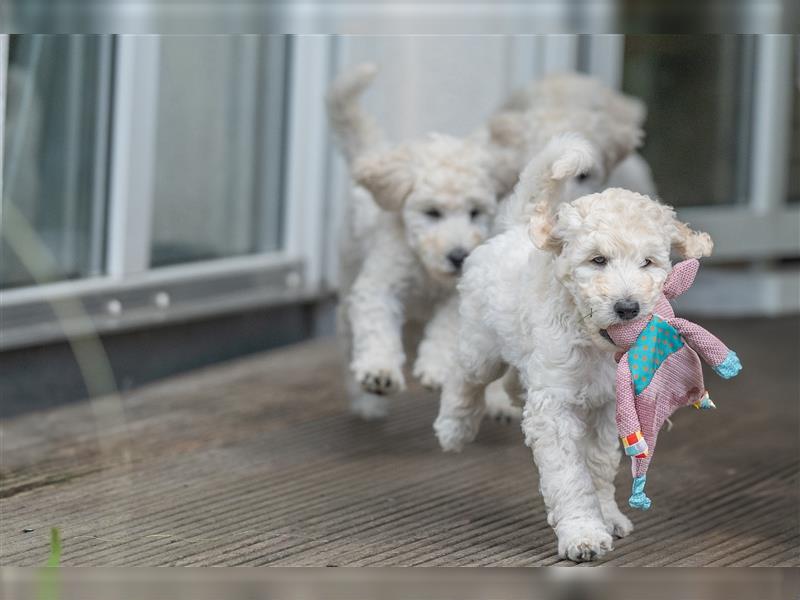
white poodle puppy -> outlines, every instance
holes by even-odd
[[[632,523],[620,511],[614,499],[614,478],[621,458],[615,423],[615,348],[603,333],[609,325],[653,311],[662,283],[671,270],[670,250],[691,258],[709,254],[712,246],[709,235],[695,232],[676,220],[674,210],[645,196],[616,187],[563,203],[566,183],[582,173],[608,168],[592,143],[574,134],[553,139],[524,171],[503,217],[507,230],[471,252],[461,277],[458,352],[442,391],[440,411],[434,427],[442,448],[456,451],[475,437],[483,409],[484,388],[510,365],[519,377],[518,391],[525,394],[522,429],[538,468],[548,522],[557,534],[559,555],[576,561],[596,559],[612,549],[612,535],[624,536],[632,531]]]
[[[537,154],[542,151],[550,140],[559,135],[572,132],[579,133],[593,146],[598,160],[582,172],[565,182],[565,196],[572,199],[605,189],[610,178],[615,177],[618,182],[628,179],[637,192],[653,191],[654,187],[647,164],[637,155],[631,154],[640,145],[644,136],[641,119],[621,120],[614,113],[578,106],[558,106],[536,106],[523,112],[513,111],[503,111],[493,116],[489,123],[490,138],[494,148],[496,175],[508,189],[514,187],[525,165]],[[637,156],[633,161],[624,162],[629,156]]]
[[[472,250],[489,236],[501,188],[492,175],[492,157],[480,140],[432,134],[420,140],[394,145],[385,144],[375,122],[361,110],[357,98],[375,75],[375,67],[365,64],[342,76],[329,92],[328,105],[331,124],[350,166],[355,185],[340,238],[340,263],[341,267],[339,329],[351,357],[351,408],[363,418],[383,417],[388,407],[384,396],[404,389],[403,367],[405,357],[402,336],[404,322],[415,321],[425,324],[423,340],[419,345],[413,372],[426,387],[440,387],[455,347],[456,305],[452,297],[464,260]]]
[[[622,131],[643,127],[647,113],[645,104],[638,98],[624,94],[607,86],[595,78],[577,73],[557,73],[543,77],[514,92],[500,110],[498,115],[519,121],[499,126],[516,130],[528,131],[527,150],[516,157],[521,162],[510,172],[512,177],[511,186],[515,184],[519,174],[518,168],[527,163],[529,158],[541,149],[554,131],[540,131],[539,122],[547,124],[549,120],[545,109],[559,112],[581,110],[603,114],[606,122],[610,119],[621,127]],[[609,174],[595,173],[583,175],[568,195],[574,198],[610,187],[622,187],[653,197],[657,196],[650,168],[642,156],[636,152],[632,152],[617,165]],[[587,131],[576,126],[573,131]]]

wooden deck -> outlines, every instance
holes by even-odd
[[[336,346],[328,339],[250,357],[174,378],[125,395],[22,416],[3,422],[0,539],[1,565],[43,565],[47,559],[50,527],[59,527],[63,540],[62,565],[538,565],[569,564],[556,557],[554,534],[547,525],[532,460],[518,427],[486,422],[477,442],[458,456],[440,453],[430,428],[437,409],[434,396],[415,389],[394,400],[392,417],[380,424],[361,423],[346,414]],[[746,368],[739,378],[726,382],[710,374],[708,382],[719,408],[714,414],[679,411],[672,432],[663,432],[647,486],[655,505],[649,512],[631,514],[637,529],[598,565],[800,565],[799,408],[800,318],[705,323],[738,351]],[[627,497],[630,476],[624,468],[618,479],[619,499]]]

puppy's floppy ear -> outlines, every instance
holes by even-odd
[[[392,211],[399,211],[413,187],[415,181],[411,150],[400,145],[386,150],[371,152],[357,159],[353,166],[352,173],[355,181],[369,191],[378,205],[385,210]]]
[[[534,245],[539,249],[558,254],[561,250],[563,246],[563,239],[556,233],[556,222],[557,218],[549,205],[545,202],[539,202],[534,206],[533,213],[529,225],[529,235]]]
[[[671,237],[672,249],[684,258],[699,258],[711,255],[713,248],[713,242],[708,233],[695,231],[691,229],[688,225],[673,218],[673,229]]]
[[[693,230],[685,223],[678,220],[674,209],[670,206],[654,200],[647,211],[656,210],[662,220],[662,226],[669,237],[672,251],[685,259],[705,257],[711,254],[713,247],[713,242],[709,234]]]

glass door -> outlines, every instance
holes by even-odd
[[[326,38],[277,36],[4,35],[0,89],[6,102],[0,121],[3,125],[2,258],[0,277],[3,331],[0,349],[62,338],[66,331],[81,333],[121,329],[313,297],[323,293],[322,273],[327,146],[323,99],[329,76],[330,43]],[[74,310],[68,324],[57,303],[67,301]]]

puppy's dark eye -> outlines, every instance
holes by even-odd
[[[427,209],[424,214],[428,217],[434,220],[438,220],[442,217],[442,213],[437,209]]]
[[[582,183],[589,179],[590,175],[590,173],[579,173],[579,174],[575,176],[576,181],[580,183]]]
[[[473,220],[477,218],[482,214],[481,210],[477,209],[472,209],[470,212],[470,218]]]
[[[607,264],[607,260],[606,257],[602,256],[597,256],[591,259],[592,264],[593,263],[600,266],[603,266]]]
[[[644,268],[649,266],[652,264],[652,260],[650,259],[644,259],[644,260],[641,266]]]

